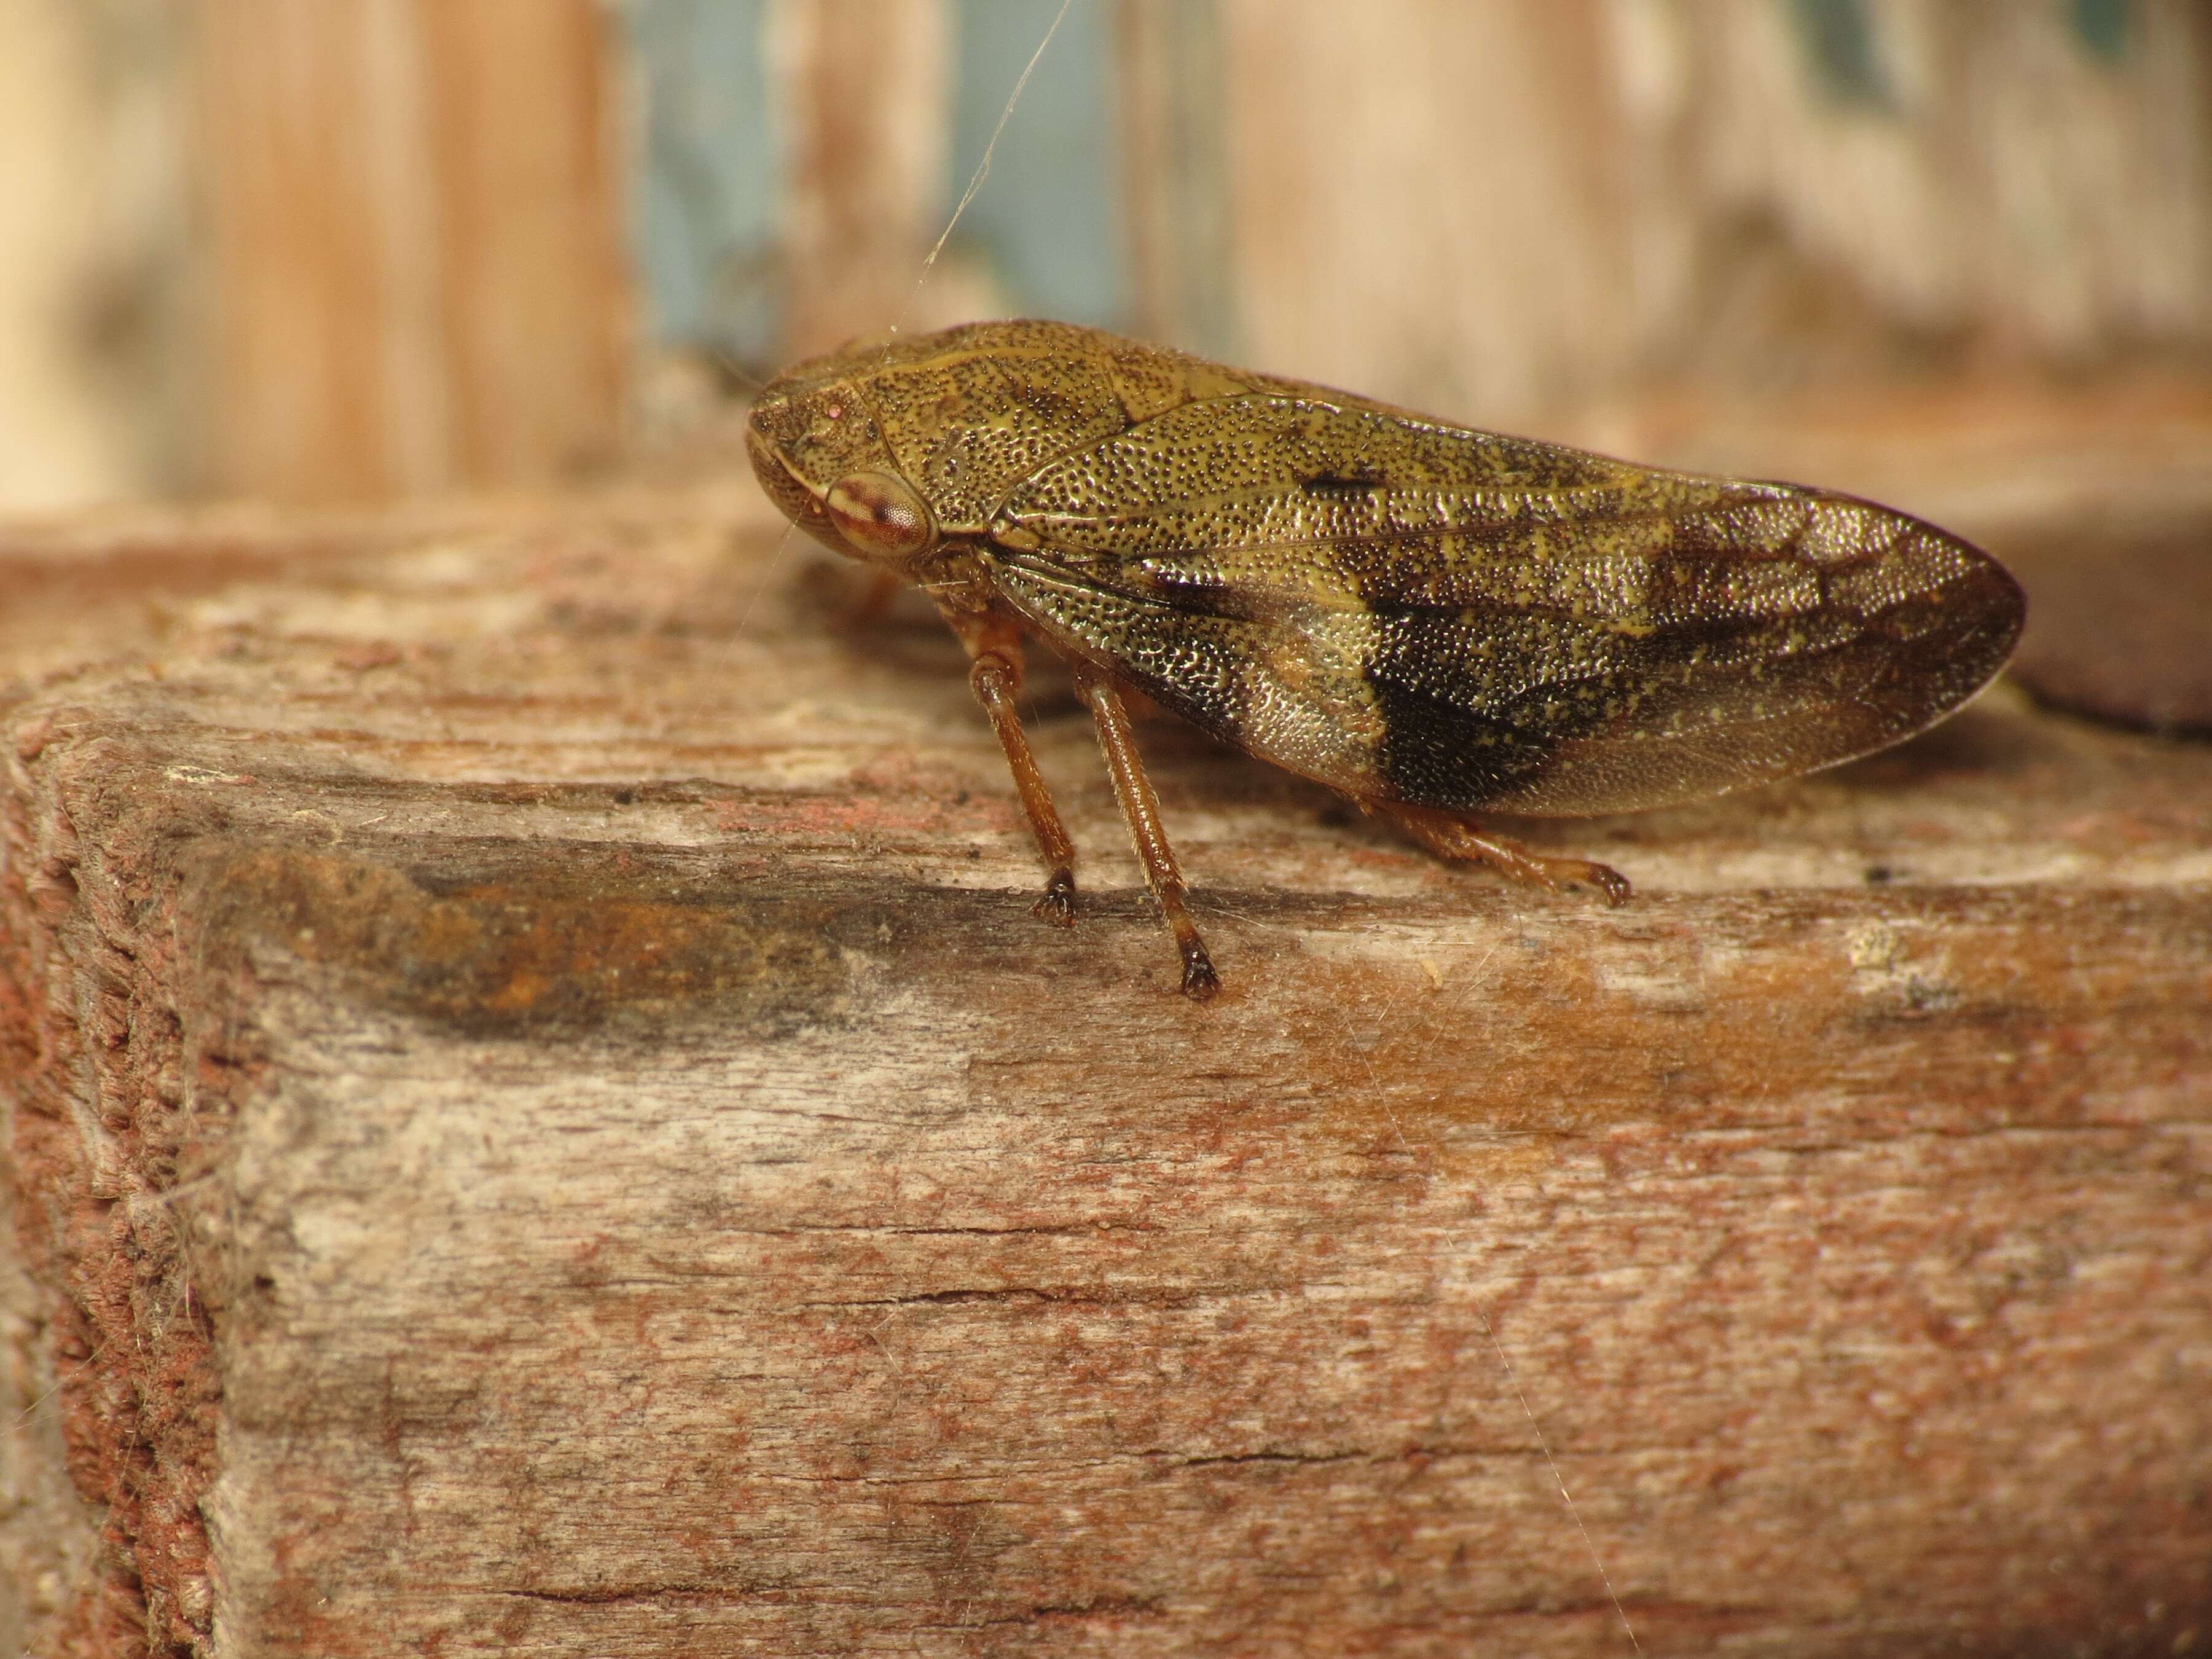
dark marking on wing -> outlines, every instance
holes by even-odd
[[[1324,471],[1300,479],[1298,487],[1310,493],[1325,494],[1334,492],[1364,494],[1383,483],[1384,480],[1380,471],[1371,468],[1361,467]]]

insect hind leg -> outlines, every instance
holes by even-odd
[[[1073,665],[1077,693],[1091,709],[1109,775],[1149,887],[1177,945],[1182,963],[1182,992],[1194,1000],[1206,1000],[1219,988],[1219,979],[1187,907],[1187,889],[1160,819],[1157,797],[1144,770],[1127,713],[1114,687],[1094,671],[1079,663]]]
[[[1608,905],[1620,906],[1632,891],[1627,878],[1608,866],[1588,860],[1540,854],[1513,840],[1482,830],[1455,814],[1432,808],[1383,801],[1372,808],[1389,816],[1415,839],[1443,858],[1482,863],[1515,879],[1557,893],[1565,883],[1579,883],[1596,889]]]

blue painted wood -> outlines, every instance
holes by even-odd
[[[1075,0],[1007,121],[994,154],[991,173],[963,217],[955,242],[985,257],[1015,310],[1103,326],[1127,326],[1133,307],[1121,196],[1122,179],[1115,106],[1110,19],[1105,0]],[[980,162],[1014,87],[1057,9],[1056,0],[960,0],[957,7],[956,85],[950,204]]]
[[[775,246],[777,191],[763,50],[765,0],[639,0],[621,12],[643,86],[642,138],[632,191],[632,243],[651,333],[658,340],[758,364],[772,355],[776,325],[778,275]]]
[[[636,0],[622,11],[645,103],[638,177],[634,182],[632,242],[652,337],[757,368],[772,362],[778,346],[781,279],[777,248],[780,192],[763,40],[767,0]],[[991,173],[961,221],[951,246],[987,263],[1013,310],[1105,325],[1127,325],[1132,310],[1113,87],[1112,44],[1106,0],[1077,0],[1029,82],[994,152]],[[954,95],[950,161],[939,187],[940,214],[948,215],[981,160],[1015,84],[1058,9],[1054,0],[957,0],[954,7]]]
[[[1865,0],[1790,0],[1790,15],[1798,34],[1813,82],[1826,97],[1839,106],[1880,111],[1894,109],[1893,88],[1878,49],[1875,23]]]
[[[2070,0],[2070,19],[2075,35],[2092,54],[2109,64],[2117,64],[2125,58],[2132,23],[2130,0]]]

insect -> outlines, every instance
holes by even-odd
[[[1814,489],[1680,473],[1454,425],[1373,400],[1053,321],[979,322],[927,336],[859,344],[797,364],[765,389],[750,412],[747,450],[766,491],[792,520],[828,547],[922,587],[961,641],[1048,872],[1036,914],[1060,926],[1072,921],[1075,854],[1018,719],[1025,639],[1035,635],[1069,662],[1149,885],[1182,954],[1182,990],[1201,1000],[1218,988],[1122,701],[1129,689],[1243,750],[1334,788],[1446,858],[1474,860],[1550,890],[1579,882],[1619,904],[1630,884],[1603,864],[1539,853],[1476,825],[1471,813],[1580,817],[1657,807],[1801,774],[1875,751],[1943,718],[1995,676],[2019,635],[2026,605],[2015,580],[1985,553],[1929,524],[1862,500]]]

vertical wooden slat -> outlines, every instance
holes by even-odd
[[[1500,0],[1379,0],[1355,8],[1321,0],[1222,0],[1229,73],[1224,81],[1239,295],[1249,356],[1268,367],[1467,416],[1504,422],[1587,391],[1624,343],[1628,261],[1620,219],[1614,137],[1599,15],[1594,0],[1565,0],[1540,9]]]
[[[949,131],[949,21],[945,0],[775,0],[769,13],[769,79],[785,174],[786,345],[793,356],[828,349],[854,334],[879,332],[902,319],[925,257],[942,228],[944,175]]]
[[[1545,422],[1553,413],[1662,380],[1763,395],[1960,369],[2082,368],[2212,342],[2212,14],[2179,3],[2087,7],[1948,0],[1805,9],[1767,0],[1569,0],[1541,9],[1496,0],[1378,0],[1355,9],[1315,0],[1219,0],[1228,69],[1220,77],[1244,356],[1487,423]],[[1167,238],[1139,218],[1140,265],[1158,272]]]
[[[101,263],[115,251],[103,244],[105,203],[98,198],[104,119],[94,33],[56,0],[0,1],[0,511],[46,510],[121,493],[137,482],[116,392],[99,377],[86,288],[113,278]]]
[[[195,19],[196,86],[202,106],[202,186],[206,293],[204,470],[215,488],[301,495],[371,493],[398,485],[400,471],[377,437],[386,428],[386,375],[379,369],[375,323],[386,311],[372,216],[358,210],[368,192],[360,147],[367,139],[361,74],[330,72],[362,27],[366,11],[256,6],[240,0],[207,0]]]
[[[1698,229],[1669,283],[1682,296],[1674,313],[1644,319],[1655,345],[1667,331],[1703,353],[1719,287],[1748,232],[1784,257],[1803,289],[1840,290],[1881,325],[1925,343],[1964,344],[1981,357],[2083,363],[2158,340],[2203,342],[2212,336],[2212,15],[2203,7],[2149,0],[2118,9],[1960,0],[1867,8],[1863,62],[1838,71],[1818,30],[1788,27],[1797,14],[1754,0],[1669,0],[1668,4],[1613,13],[1624,57],[1656,44],[1671,62],[1634,106],[1626,139],[1631,157],[1662,159],[1633,201],[1639,216],[1662,212]]]
[[[446,267],[440,301],[451,357],[452,446],[471,478],[524,478],[592,462],[605,453],[629,365],[625,267],[620,242],[621,155],[611,140],[609,45],[597,6],[532,0],[416,0],[427,50],[428,114],[442,166],[437,174]]]
[[[1126,212],[1139,333],[1224,359],[1240,356],[1227,210],[1228,191],[1222,116],[1224,62],[1216,0],[1119,0],[1116,25]]]
[[[607,116],[605,23],[588,0],[477,0],[459,8],[428,0],[364,0],[342,6],[284,6],[258,0],[198,0],[194,15],[203,172],[205,304],[204,473],[213,488],[288,499],[363,497],[545,478],[612,448],[629,345],[617,165]]]

